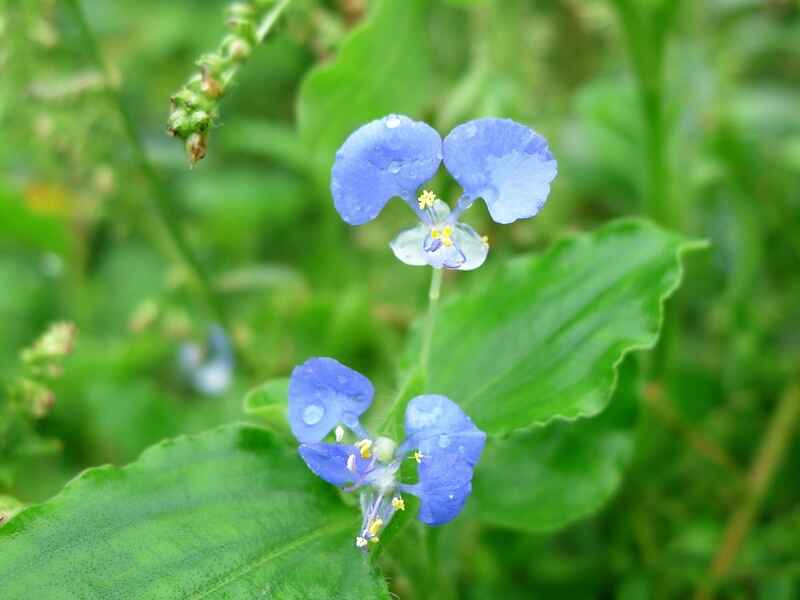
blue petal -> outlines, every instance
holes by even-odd
[[[293,433],[301,442],[309,443],[320,442],[338,423],[343,423],[352,429],[357,426],[359,416],[371,405],[375,389],[366,377],[331,358],[312,358],[294,369],[291,376],[288,393],[288,418]]]
[[[416,122],[405,116],[390,115],[364,125],[349,136],[337,153],[332,171],[331,186],[335,207],[344,221],[352,225],[360,225],[375,219],[387,202],[396,195],[402,197],[414,207],[417,189],[435,174],[441,162],[442,156],[441,138],[437,132],[425,123]]]
[[[319,477],[331,484],[341,486],[352,483],[364,476],[369,468],[370,461],[361,457],[359,450],[354,446],[337,444],[317,443],[315,444],[301,444],[298,450],[309,469]],[[350,471],[347,467],[347,461],[350,456],[354,456],[354,470]]]
[[[485,200],[492,219],[499,223],[510,223],[518,219],[531,217],[538,213],[546,201],[550,190],[550,183],[557,175],[557,164],[544,137],[527,127],[509,119],[484,118],[465,123],[455,128],[444,140],[443,152],[446,168],[462,187],[466,196],[472,200],[481,197]]]
[[[418,469],[419,481],[412,489],[421,499],[419,519],[430,525],[439,525],[450,521],[458,515],[471,491],[471,482],[474,465],[478,462],[485,443],[486,436],[457,405],[445,396],[437,395],[422,395],[411,400],[406,408],[405,425],[407,440],[403,445],[404,449],[418,448],[423,455]]]

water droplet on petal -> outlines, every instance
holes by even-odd
[[[448,498],[450,499],[448,500],[452,500],[451,501],[455,499],[455,498],[453,494],[449,494]]]
[[[396,115],[390,115],[385,119],[385,123],[386,127],[390,128],[395,128],[399,126],[401,122],[400,118]]]
[[[310,404],[303,411],[302,419],[305,424],[311,426],[315,425],[320,422],[325,412],[322,406],[315,404]]]
[[[439,436],[438,441],[438,446],[443,449],[448,447],[450,445],[451,441],[450,437],[444,434],[443,434]]]

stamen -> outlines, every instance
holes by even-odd
[[[424,457],[423,453],[418,450],[416,450],[413,455],[414,460],[419,464],[422,460]]]
[[[377,535],[381,527],[383,526],[384,522],[381,518],[376,518],[369,523],[368,529],[369,535],[373,538]]]
[[[483,235],[481,239],[482,239],[483,242],[488,248],[489,244],[489,240],[488,236]]]
[[[369,541],[374,544],[375,544],[379,543],[380,539],[379,537],[371,537]]]
[[[369,459],[372,455],[371,449],[373,442],[369,439],[363,439],[359,441],[354,445],[360,450],[361,457],[365,459]]]
[[[344,434],[344,429],[340,426],[342,425],[338,425],[335,429],[335,439],[338,444],[342,441]]]
[[[442,230],[441,234],[442,242],[446,247],[451,247],[454,243],[451,238],[453,230],[451,225],[446,225]]]
[[[418,198],[418,204],[420,209],[426,209],[432,207],[436,199],[435,193],[429,190],[424,190]]]
[[[432,228],[431,231],[431,237],[436,240],[440,239],[441,235],[441,234],[440,230],[436,228]]]
[[[395,510],[404,511],[405,509],[405,503],[402,497],[398,496],[397,496],[392,499],[392,506]]]
[[[358,536],[357,538],[356,536],[356,546],[359,548],[364,548],[368,544],[367,540],[363,537],[362,536]]]

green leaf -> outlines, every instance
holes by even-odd
[[[313,166],[318,180],[327,181],[336,150],[353,130],[369,121],[391,113],[416,115],[431,96],[431,55],[428,34],[428,0],[383,0],[377,2],[369,18],[345,38],[339,56],[333,63],[316,68],[305,78],[300,91],[298,110],[298,124],[301,137],[309,149]]]
[[[353,546],[359,518],[342,504],[333,488],[317,478],[303,465],[295,450],[264,429],[243,426],[230,426],[199,435],[166,441],[145,451],[138,461],[123,468],[109,467],[90,469],[67,485],[63,492],[48,502],[22,511],[0,530],[0,598],[46,598],[50,600],[82,598],[152,599],[203,598],[279,598],[283,599],[330,598],[342,599],[389,598],[384,582],[372,570],[365,555]]]
[[[688,251],[703,246],[642,220],[625,219],[605,226],[593,233],[566,238],[542,255],[516,260],[483,290],[454,300],[442,309],[433,335],[426,390],[445,394],[461,405],[480,427],[491,434],[503,434],[547,422],[556,417],[573,418],[595,415],[605,407],[615,386],[617,366],[630,351],[653,348],[662,326],[664,301],[678,288],[682,277],[681,256]]]
[[[274,429],[281,431],[288,431],[288,424],[287,415],[289,378],[280,378],[268,381],[254,388],[247,393],[243,401],[243,410],[245,414],[256,417],[264,422]]]
[[[571,422],[558,420],[530,431],[514,433],[505,439],[490,438],[475,474],[471,508],[480,520],[504,527],[529,531],[547,531],[557,529],[599,510],[619,488],[624,471],[631,462],[634,446],[634,430],[639,399],[638,379],[634,363],[629,357],[620,370],[620,383],[608,408],[600,416]]]

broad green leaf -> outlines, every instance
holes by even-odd
[[[473,493],[470,506],[479,519],[499,526],[530,531],[554,530],[593,513],[600,509],[618,489],[624,471],[632,459],[634,446],[634,432],[639,396],[635,365],[629,357],[621,368],[619,385],[609,406],[600,416],[574,421],[555,420],[545,426],[515,433],[504,439],[490,438],[475,474]]]
[[[431,96],[430,47],[428,36],[428,0],[382,0],[376,3],[368,19],[345,39],[338,57],[333,63],[319,67],[310,73],[301,86],[298,108],[298,120],[300,135],[310,151],[310,157],[318,180],[327,181],[336,150],[353,130],[369,121],[391,113],[403,113],[415,117]]]
[[[268,381],[254,388],[247,393],[243,401],[243,410],[245,414],[253,416],[263,421],[272,428],[281,431],[288,431],[287,411],[288,407],[288,396],[289,378],[280,378]]]
[[[657,341],[663,318],[663,303],[678,287],[682,277],[681,255],[702,245],[641,220],[624,219],[605,226],[595,232],[563,239],[543,255],[514,260],[506,270],[481,290],[454,300],[443,308],[436,323],[426,386],[428,391],[445,394],[461,405],[482,429],[494,435],[543,424],[556,417],[571,419],[598,414],[606,405],[615,385],[617,366],[630,351],[652,348]]]
[[[389,598],[384,581],[374,573],[365,556],[353,545],[353,532],[358,528],[358,516],[342,504],[334,489],[312,475],[293,449],[265,430],[243,426],[230,426],[199,435],[166,441],[145,451],[138,461],[123,468],[109,467],[90,469],[67,485],[62,493],[49,501],[22,511],[0,530],[0,595],[3,599],[44,598],[50,600],[86,598],[146,599],[222,598],[339,599]]]

